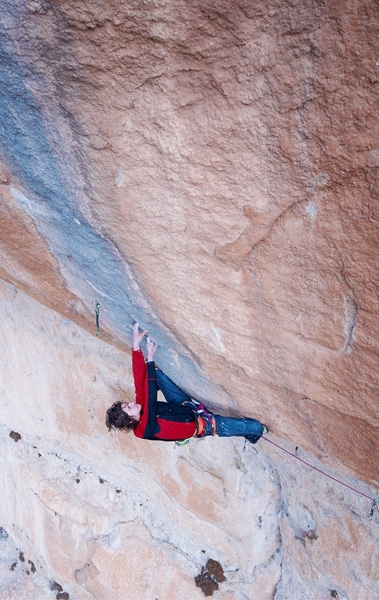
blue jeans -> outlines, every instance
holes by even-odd
[[[165,398],[168,403],[182,404],[186,401],[191,401],[191,398],[185,393],[161,370],[157,369],[156,372],[158,383],[158,387],[162,392]]]
[[[215,414],[213,416],[216,422],[216,434],[221,437],[243,436],[252,443],[256,443],[263,433],[263,425],[257,420],[249,418],[234,418]],[[156,371],[159,389],[161,390],[167,402],[179,404],[190,401],[192,399],[184,392],[161,370]]]
[[[214,415],[216,423],[216,434],[221,437],[242,436],[252,443],[256,443],[263,434],[263,425],[257,420],[250,418],[235,418],[218,415]]]

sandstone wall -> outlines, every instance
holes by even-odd
[[[65,600],[111,600],[165,598],[204,598],[203,590],[195,586],[195,579],[210,557],[221,564],[225,578],[214,595],[216,599],[304,600],[328,599],[334,589],[342,599],[374,600],[379,592],[376,574],[378,569],[379,513],[368,521],[371,501],[302,464],[262,440],[256,447],[239,439],[216,439],[193,440],[183,448],[171,443],[140,441],[131,434],[109,434],[104,425],[104,412],[116,397],[133,398],[133,386],[129,355],[90,335],[63,316],[45,307],[8,284],[0,284],[1,411],[2,419],[0,430],[1,464],[0,596],[1,600]],[[375,492],[359,481],[343,478],[344,482],[371,497]],[[315,458],[300,450],[299,457],[325,469]],[[328,470],[333,477],[342,475]]]
[[[110,533],[117,525],[71,526],[77,516],[62,524],[62,544],[79,549],[73,564],[52,556],[35,532],[46,530],[53,540],[57,533],[32,502],[37,524],[29,529],[22,511],[13,513],[17,493],[26,507],[31,501],[22,490],[22,463],[34,482],[49,480],[53,462],[35,461],[34,436],[42,436],[44,452],[70,464],[68,479],[83,461],[88,471],[88,490],[74,505],[90,508],[98,477],[113,485],[120,468],[114,457],[115,445],[121,462],[132,440],[105,441],[101,414],[120,389],[131,395],[128,351],[133,323],[138,319],[160,345],[156,360],[185,390],[223,411],[261,418],[290,450],[296,446],[322,464],[375,486],[378,481],[378,417],[376,361],[378,353],[378,106],[378,5],[374,0],[322,1],[306,0],[173,2],[109,0],[3,0],[0,10],[1,31],[0,150],[1,279],[12,287],[4,287],[5,324],[2,362],[9,373],[1,391],[8,407],[2,422],[7,471],[19,473],[5,515],[8,549],[35,544],[42,569],[59,574],[77,597],[103,597],[109,585],[117,599],[121,591],[99,563],[111,558],[92,541]],[[292,481],[292,465],[281,461],[266,444],[254,455],[263,478],[262,497],[270,496],[265,509],[281,515],[268,535],[261,564],[270,564],[268,594],[283,598],[299,576],[311,597],[314,584],[333,589],[334,572],[350,583],[338,593],[356,599],[358,582],[375,598],[372,576],[375,555],[348,576],[334,556],[317,568],[314,548],[329,546],[304,536],[281,511],[281,493],[288,474],[298,496],[308,498],[307,483]],[[214,440],[191,467],[179,459],[184,450],[161,448],[156,458],[180,471],[180,484],[168,481],[156,485],[167,503],[176,497],[195,514],[198,494],[190,492],[207,455],[231,465],[230,449],[241,446]],[[204,557],[171,539],[167,555],[163,541],[133,518],[117,542],[126,554],[129,537],[151,536],[165,565],[176,564],[170,582],[191,573],[179,589],[185,589]],[[322,511],[304,523],[343,513],[341,528],[333,534],[363,545],[375,533],[354,534],[349,510],[331,508],[325,483]],[[231,592],[250,596],[259,589],[256,558],[242,566]],[[214,549],[229,546],[222,535],[212,530],[209,555],[234,570],[241,559],[239,534],[230,533],[236,548],[224,562]],[[218,507],[228,478],[221,468],[207,489]],[[101,339],[94,339],[94,300],[101,303]],[[245,514],[239,498],[239,484],[231,491],[231,510]],[[130,465],[153,458],[137,445]],[[59,469],[63,492],[62,504],[73,492]],[[113,509],[106,499],[99,510],[106,522]],[[273,551],[285,530],[288,534],[286,550]],[[157,465],[153,460],[143,484],[132,484],[149,486]],[[248,463],[247,495],[256,485]],[[37,496],[60,494],[54,488],[39,492],[32,484]],[[47,422],[39,434],[39,414],[46,411]],[[12,429],[23,435],[16,444],[8,435]],[[163,597],[170,595],[162,583],[156,583]],[[308,572],[299,568],[307,552]],[[21,381],[30,372],[32,388]],[[50,339],[56,339],[57,355],[51,350]],[[66,514],[78,510],[67,501]],[[17,535],[7,531],[12,524],[19,528]],[[288,561],[281,572],[279,555]],[[30,323],[30,340],[22,338]],[[39,346],[27,354],[31,340]],[[304,514],[293,505],[298,520]],[[24,298],[20,307],[12,296]],[[85,409],[90,397],[92,414]]]

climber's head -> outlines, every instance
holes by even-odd
[[[126,430],[126,431],[134,429],[137,425],[140,417],[141,405],[134,403],[116,402],[107,410],[106,417],[106,425],[109,431],[116,429]]]

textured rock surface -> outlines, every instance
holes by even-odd
[[[1,404],[2,425],[0,429],[1,467],[0,598],[5,599],[54,598],[62,592],[77,600],[107,600],[165,598],[204,598],[194,580],[210,557],[221,563],[226,579],[214,595],[215,599],[327,599],[335,589],[339,598],[373,600],[379,592],[376,574],[378,569],[379,513],[367,521],[370,501],[307,467],[262,441],[257,447],[232,439],[192,440],[188,446],[138,440],[132,435],[108,434],[103,423],[105,409],[115,396],[133,397],[133,386],[128,355],[88,334],[68,320],[6,284],[0,284]],[[365,494],[374,494],[361,482],[344,479]],[[301,451],[299,456],[320,466],[316,459]]]
[[[338,491],[338,510],[332,502],[328,485],[294,478],[292,463],[272,455],[267,445],[244,453],[240,444],[216,440],[186,449],[145,449],[129,438],[106,439],[102,423],[104,408],[121,390],[131,395],[132,386],[126,360],[132,324],[137,318],[160,344],[159,364],[191,393],[227,411],[262,417],[276,435],[344,473],[372,484],[378,483],[378,320],[378,62],[379,8],[374,0],[320,3],[312,0],[215,2],[2,0],[1,16],[0,156],[1,278],[47,306],[47,310],[4,287],[2,359],[8,374],[2,385],[4,453],[7,471],[16,474],[3,514],[8,556],[16,552],[12,542],[44,572],[35,584],[52,595],[51,578],[79,598],[120,596],[124,582],[109,565],[135,554],[135,567],[146,587],[158,555],[165,566],[155,591],[138,591],[142,597],[181,595],[209,556],[222,562],[231,589],[220,586],[219,598],[259,597],[294,598],[327,598],[333,588],[345,598],[375,598],[376,554],[370,551],[375,530],[361,526],[347,507],[357,502]],[[146,493],[158,495],[163,510],[158,533],[146,524],[146,515],[131,508]],[[258,559],[243,537],[255,533],[261,503],[273,515]],[[335,548],[349,548],[361,544],[359,567],[335,557]],[[72,323],[94,334],[93,301],[101,302],[101,340],[93,339]],[[202,557],[197,518],[211,528],[206,553]],[[210,459],[215,463],[214,479],[202,481],[199,496],[195,483]],[[114,492],[122,464],[132,476],[132,494],[125,479],[120,493]],[[241,514],[242,531],[221,526],[236,511]],[[84,493],[72,474],[83,464],[87,474]],[[20,564],[13,572],[24,586],[33,585]],[[141,571],[141,539],[146,550],[148,580]],[[172,504],[183,512],[168,533]],[[318,538],[303,535],[316,521]],[[19,430],[22,437],[16,444],[8,433]],[[339,524],[334,530],[327,521],[332,514]],[[120,513],[131,510],[132,518],[124,522]],[[30,472],[30,491],[21,483]],[[121,501],[113,519],[114,497]],[[256,491],[258,468],[263,487]],[[245,465],[235,475],[235,460]],[[191,599],[203,593],[191,587]]]

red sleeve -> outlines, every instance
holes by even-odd
[[[132,367],[135,386],[136,402],[144,408],[146,401],[146,373],[147,373],[145,360],[143,354],[141,350],[135,351],[133,349],[132,356]]]

